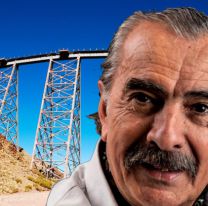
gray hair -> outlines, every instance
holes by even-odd
[[[100,80],[104,83],[104,97],[107,101],[107,95],[111,88],[114,78],[115,72],[119,65],[121,58],[121,49],[124,42],[130,32],[140,23],[145,21],[154,22],[167,25],[172,31],[174,33],[179,36],[189,39],[195,39],[201,35],[208,33],[208,17],[204,14],[200,12],[193,8],[177,8],[173,9],[167,9],[161,12],[153,12],[145,13],[140,11],[135,13],[126,19],[115,34],[113,39],[110,45],[108,50],[109,54],[104,63],[102,64],[103,70]],[[97,128],[101,128],[99,118],[97,113],[93,113],[93,118],[95,121]],[[96,131],[100,134],[101,130],[100,129]]]
[[[105,90],[108,93],[111,88],[112,83],[114,78],[115,71],[119,64],[121,59],[121,49],[124,42],[129,33],[137,26],[142,22],[146,21],[159,23],[167,25],[176,35],[186,38],[191,39],[195,39],[201,35],[208,32],[208,17],[195,9],[191,8],[176,8],[174,9],[168,9],[161,12],[154,12],[144,13],[140,11],[136,12],[125,20],[116,33],[112,41],[108,50],[109,54],[102,66],[103,68],[103,72],[101,78],[100,78],[104,84]]]

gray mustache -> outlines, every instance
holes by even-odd
[[[152,168],[163,169],[167,169],[170,171],[185,171],[191,178],[195,178],[196,175],[198,170],[198,163],[194,157],[191,157],[184,154],[178,151],[164,151],[160,149],[157,145],[147,145],[135,144],[131,146],[130,146],[125,155],[124,161],[124,165],[125,167],[128,171],[135,167],[135,166],[144,165]]]

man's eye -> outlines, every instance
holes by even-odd
[[[139,114],[149,115],[154,113],[161,109],[164,104],[163,99],[154,94],[147,92],[143,91],[139,91],[134,93],[129,96],[130,107],[129,107],[133,112],[137,112]]]
[[[154,99],[144,93],[140,92],[136,94],[133,96],[133,100],[134,99],[139,102],[144,103],[152,103],[153,100]]]
[[[197,103],[192,105],[191,106],[191,110],[198,113],[208,113],[208,105],[201,103]]]

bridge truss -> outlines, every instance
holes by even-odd
[[[107,51],[93,51],[71,52],[67,50],[60,50],[59,53],[53,53],[26,57],[14,59],[0,59],[0,133],[19,148],[18,143],[19,136],[18,133],[18,68],[24,64],[33,64],[41,62],[48,62],[48,68],[44,90],[36,133],[31,164],[31,169],[35,168],[43,172],[46,176],[51,177],[60,178],[70,176],[73,171],[80,163],[80,76],[81,60],[85,58],[103,58],[107,56]]]

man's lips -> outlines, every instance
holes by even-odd
[[[144,163],[143,165],[142,163],[143,168],[145,169],[149,176],[157,180],[165,182],[170,182],[177,178],[177,177],[183,173],[183,171],[177,170],[173,170],[166,168],[161,168],[160,166],[154,165],[155,166],[148,164]]]

